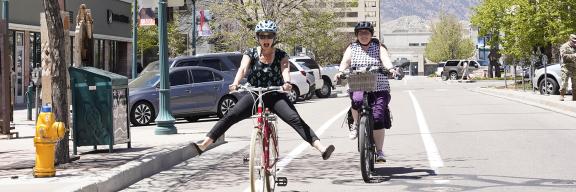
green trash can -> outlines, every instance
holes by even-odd
[[[70,67],[69,70],[71,82],[72,102],[72,117],[73,153],[77,155],[77,147],[82,146],[94,146],[95,151],[98,145],[109,145],[109,152],[113,152],[113,145],[126,143],[130,149],[131,147],[130,130],[128,116],[128,79],[127,77],[92,67]]]

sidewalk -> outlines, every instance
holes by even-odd
[[[473,88],[472,91],[502,98],[526,104],[542,108],[560,113],[574,117],[576,117],[576,101],[572,101],[572,96],[566,96],[564,101],[559,101],[559,95],[542,95],[538,92],[535,93],[530,90],[523,91],[522,89],[514,90],[515,89],[492,88]]]
[[[189,144],[203,139],[215,121],[215,119],[209,119],[194,123],[188,123],[184,121],[177,121],[178,134],[172,135],[154,135],[154,126],[131,127],[132,148],[128,150],[126,144],[114,145],[114,153],[108,153],[108,146],[99,146],[99,150],[93,152],[93,147],[78,147],[78,154],[81,159],[57,167],[56,177],[50,178],[36,178],[32,177],[35,154],[35,150],[33,142],[34,130],[34,121],[26,121],[26,110],[16,110],[14,116],[16,131],[20,133],[20,138],[10,140],[4,139],[0,140],[0,191],[117,191],[144,178],[159,172],[197,155],[197,151]],[[213,147],[225,143],[222,137]],[[70,151],[72,151],[72,143],[70,143]]]

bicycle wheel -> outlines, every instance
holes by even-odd
[[[257,129],[253,129],[252,133],[250,149],[249,170],[250,186],[252,192],[266,192],[270,191],[269,175],[266,170],[263,164],[264,161],[263,156],[264,156],[263,151],[263,136],[261,130],[256,128]]]
[[[276,163],[279,158],[278,159],[279,154],[278,145],[278,139],[277,130],[275,125],[271,123],[270,126],[271,134],[270,132],[269,153],[269,161],[271,165],[268,178],[269,179],[269,183],[271,183],[269,186],[269,191],[274,191],[276,186],[276,181],[277,177],[276,172],[277,172]]]
[[[373,164],[374,156],[371,145],[372,147],[369,131],[369,127],[372,126],[369,117],[362,115],[360,119],[359,126],[359,133],[358,137],[359,141],[360,157],[361,171],[363,180],[367,183],[371,181],[371,171],[373,168]]]

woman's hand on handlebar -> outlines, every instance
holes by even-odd
[[[282,87],[284,92],[291,92],[292,89],[292,85],[289,83],[284,83],[284,85]]]
[[[341,72],[336,73],[334,79],[342,79],[343,75],[343,72],[339,71]]]
[[[230,86],[229,84],[229,92],[232,92],[230,93],[235,92],[238,90],[239,86],[240,85],[235,84],[231,84]]]

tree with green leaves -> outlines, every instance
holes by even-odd
[[[181,55],[185,53],[187,46],[186,41],[182,41],[186,38],[186,34],[183,34],[179,27],[178,20],[174,19],[173,21],[169,22],[167,30],[168,34],[168,53],[169,57],[176,57]],[[158,31],[157,26],[138,26],[138,40],[137,44],[141,55],[148,51],[152,49],[157,49],[159,44],[158,39]],[[178,16],[174,17],[178,19]]]
[[[463,36],[464,29],[455,16],[444,13],[440,15],[440,20],[432,26],[432,35],[428,44],[425,49],[426,58],[434,62],[439,62],[454,59],[466,59],[472,57],[474,54],[474,45],[471,39]]]
[[[479,28],[480,35],[487,35],[491,37],[489,43],[492,49],[490,54],[501,52],[516,60],[525,60],[534,55],[540,50],[554,62],[558,62],[558,47],[567,40],[569,34],[576,32],[576,21],[572,18],[576,15],[572,9],[576,8],[576,0],[484,0],[478,7],[474,8],[474,14],[471,19],[473,24]],[[497,49],[502,47],[502,51]],[[493,60],[491,57],[491,64]]]
[[[293,45],[300,45],[309,49],[317,62],[323,65],[340,62],[343,53],[352,38],[347,36],[349,34],[340,32],[336,30],[338,28],[337,17],[333,12],[328,12],[324,11],[322,12],[305,12],[302,16],[302,26],[296,35],[302,41],[294,41]]]
[[[209,41],[214,44],[217,51],[241,51],[246,48],[257,45],[254,33],[254,28],[257,22],[267,19],[275,21],[278,25],[280,29],[277,35],[277,47],[289,52],[293,51],[294,47],[299,46],[305,47],[311,51],[317,62],[321,64],[336,63],[341,58],[341,54],[346,45],[351,40],[343,33],[337,32],[337,18],[333,10],[329,11],[326,9],[318,8],[319,2],[326,6],[328,2],[324,2],[308,0],[285,1],[281,0],[253,1],[241,1],[231,0],[216,4],[212,4],[208,6],[214,16],[211,26],[215,32]]]
[[[479,29],[479,35],[488,37],[486,43],[490,48],[489,60],[488,77],[493,77],[493,69],[497,77],[501,76],[500,75],[500,70],[498,61],[499,61],[501,56],[500,51],[500,45],[502,42],[502,38],[500,38],[501,31],[503,26],[507,25],[504,18],[506,11],[510,6],[509,1],[507,0],[486,0],[481,4],[473,9],[474,14],[471,18],[471,23]]]

